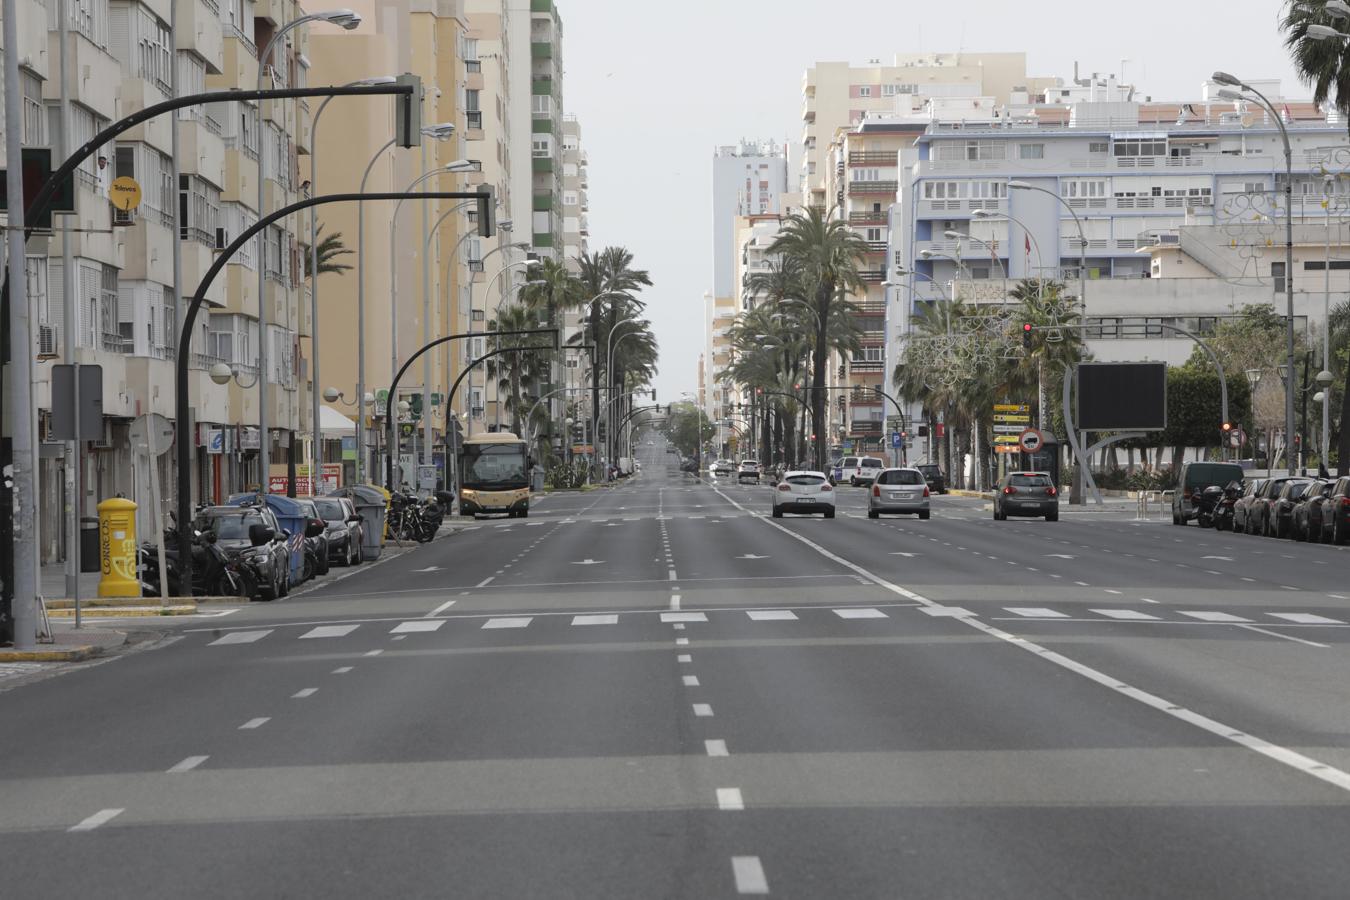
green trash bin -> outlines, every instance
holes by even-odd
[[[381,554],[384,541],[387,507],[387,496],[384,490],[373,485],[350,485],[333,492],[332,496],[350,498],[363,522],[363,536],[362,551],[365,560],[377,559]]]

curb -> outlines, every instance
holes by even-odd
[[[101,654],[101,650],[98,646],[90,645],[83,645],[61,650],[45,650],[23,651],[0,649],[0,663],[7,662],[77,662],[91,659]]]
[[[162,606],[110,607],[81,609],[82,616],[92,618],[155,617],[190,615],[198,613],[197,604]],[[57,619],[74,619],[74,608],[60,608],[47,611],[50,618]]]
[[[957,489],[949,489],[947,493],[951,496],[978,499],[993,500],[993,493],[983,492],[969,491]]]
[[[93,609],[110,608],[145,607],[158,602],[158,598],[134,597],[112,597],[96,598],[81,598],[81,608],[86,612]],[[66,597],[58,599],[43,599],[49,612],[60,610],[73,610],[75,601]],[[222,602],[228,599],[239,600],[244,598],[190,598],[170,597],[170,605],[186,605],[198,602]]]

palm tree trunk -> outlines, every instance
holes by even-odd
[[[510,380],[510,394],[509,401],[511,405],[512,423],[513,431],[517,436],[521,436],[520,407],[520,379],[518,366],[512,368]]]
[[[1345,384],[1342,391],[1342,404],[1340,418],[1340,430],[1337,444],[1338,462],[1338,476],[1345,476],[1350,474],[1350,365],[1347,364]]]
[[[811,401],[812,421],[815,434],[815,451],[814,456],[816,470],[823,470],[825,465],[826,429],[826,394],[825,387],[828,350],[826,324],[828,320],[829,302],[834,290],[833,284],[822,284],[818,292],[816,311],[819,315],[817,337],[812,354],[812,394]]]

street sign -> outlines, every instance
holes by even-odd
[[[992,427],[995,433],[1004,434],[1020,434],[1026,429],[1026,425],[1018,424],[996,424]]]
[[[994,404],[993,409],[995,413],[1030,413],[1030,406],[1026,404]]]
[[[79,408],[77,433],[75,399],[75,365],[53,365],[51,372],[51,439],[56,440],[100,440],[103,436],[103,379],[101,365],[79,365]]]
[[[995,435],[993,441],[994,444],[999,445],[1004,445],[1019,446],[1019,437],[1015,435]]]
[[[139,207],[142,199],[142,190],[138,182],[130,176],[120,176],[111,181],[109,194],[110,202],[118,209],[124,212],[129,212]]]
[[[1005,454],[1020,453],[1021,449],[1020,446],[1013,444],[999,444],[994,447],[995,453],[998,454]]]
[[[1007,423],[1026,424],[1030,423],[1031,419],[1030,415],[1012,414],[994,414],[993,421],[997,423]]]
[[[1246,443],[1246,436],[1244,431],[1240,427],[1229,434],[1229,438],[1230,446],[1234,448],[1239,448]]]
[[[1034,453],[1040,450],[1044,443],[1044,439],[1042,433],[1035,429],[1028,428],[1020,434],[1018,442],[1022,450],[1029,453]]]
[[[128,431],[129,441],[133,447],[142,448],[151,455],[157,457],[168,451],[172,446],[174,438],[174,424],[161,414],[151,413],[139,416],[130,425]],[[223,430],[217,429],[213,431],[220,436],[220,444],[223,448]],[[208,452],[218,453],[222,450],[208,448]]]
[[[891,447],[898,450],[904,448],[904,440],[902,434],[899,432],[891,432]]]
[[[436,487],[439,473],[437,467],[433,465],[418,465],[418,487],[422,490],[434,490]]]

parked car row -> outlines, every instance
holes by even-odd
[[[1253,479],[1246,483],[1233,508],[1233,531],[1250,534],[1340,545],[1350,542],[1350,475],[1334,479],[1311,478],[1299,476],[1279,476]]]

